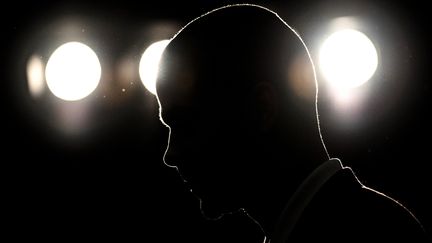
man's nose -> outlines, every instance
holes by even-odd
[[[164,162],[167,166],[174,167],[185,167],[185,160],[187,156],[188,158],[189,153],[193,147],[191,141],[192,140],[181,131],[173,131],[172,129],[170,134],[169,139],[166,150],[164,156]]]
[[[167,166],[174,167],[182,166],[183,160],[184,159],[182,155],[185,153],[185,147],[181,145],[187,142],[180,139],[182,138],[177,134],[173,134],[173,132],[170,136],[166,150],[164,156],[164,162]]]
[[[180,159],[178,153],[175,152],[173,148],[170,147],[173,145],[169,144],[163,158],[165,164],[170,167],[176,167],[179,165]]]

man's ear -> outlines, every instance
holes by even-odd
[[[279,108],[277,99],[278,101],[277,93],[275,89],[274,85],[268,82],[261,82],[256,84],[253,90],[253,96],[254,104],[256,108],[255,110],[256,114],[254,114],[256,120],[258,124],[257,124],[262,131],[267,131],[271,129],[275,124],[277,117]]]

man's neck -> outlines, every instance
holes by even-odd
[[[326,161],[326,158],[306,156],[302,159],[298,158],[297,159],[289,158],[290,166],[285,166],[284,169],[276,168],[272,171],[266,171],[262,173],[268,173],[273,176],[262,176],[266,180],[260,184],[262,185],[256,185],[257,190],[252,194],[253,198],[249,201],[254,203],[245,208],[251,216],[257,221],[268,236],[272,234],[283,210],[292,196],[304,180],[321,164]]]

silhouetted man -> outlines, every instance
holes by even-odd
[[[412,213],[390,197],[362,185],[349,167],[344,167],[338,159],[331,159],[325,147],[320,134],[316,100],[317,96],[317,86],[312,63],[305,45],[297,33],[284,22],[273,12],[258,6],[243,5],[223,8],[211,12],[191,22],[172,39],[162,58],[157,87],[161,121],[170,128],[169,144],[164,158],[167,165],[176,167],[191,189],[201,200],[202,211],[206,217],[214,218],[229,212],[242,209],[261,225],[268,241],[273,243],[288,242],[311,242],[317,239],[323,242],[379,242],[401,241],[418,242],[427,241],[423,229]]]

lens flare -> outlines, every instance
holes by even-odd
[[[30,58],[27,64],[27,77],[28,87],[31,95],[36,98],[40,96],[43,92],[45,88],[44,69],[44,64],[41,59],[41,58],[35,55],[31,57]]]
[[[95,90],[99,83],[101,75],[101,66],[98,57],[92,49],[86,45],[78,42],[69,42],[57,48],[48,61],[45,72],[46,80],[48,87],[54,95],[64,100],[71,101],[83,99]]]
[[[325,79],[336,89],[348,89],[357,87],[365,83],[372,77],[376,70],[378,65],[378,57],[376,49],[371,40],[364,34],[356,30],[350,29],[344,29],[331,34],[325,41],[322,46],[319,55],[319,67]]]
[[[169,42],[169,40],[162,40],[152,44],[146,49],[141,58],[139,66],[139,74],[142,82],[148,91],[152,93],[152,94],[156,94],[156,83],[159,65],[162,54]]]

